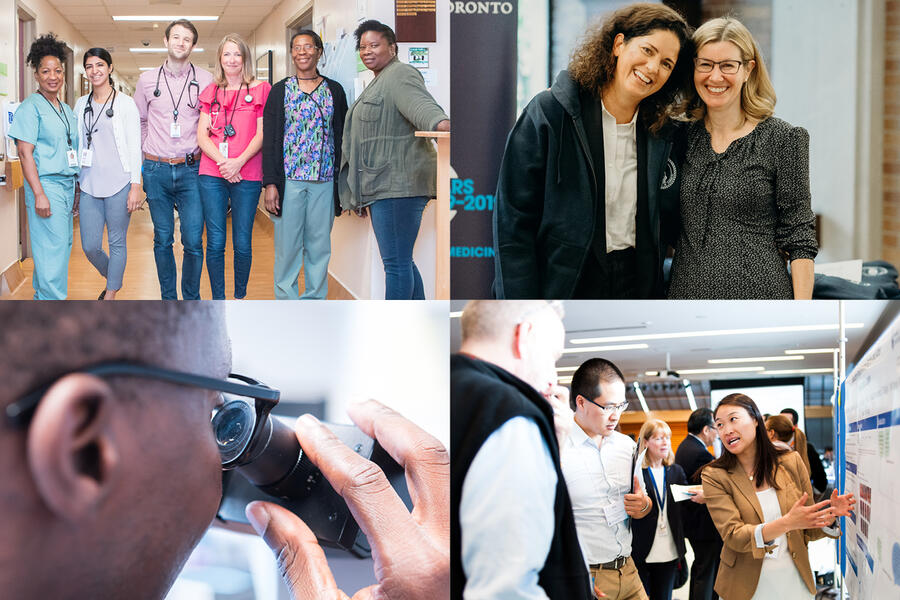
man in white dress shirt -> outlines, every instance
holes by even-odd
[[[570,401],[575,423],[561,445],[561,463],[572,504],[579,541],[592,578],[594,593],[599,597],[614,600],[647,600],[646,594],[631,555],[632,537],[629,518],[641,518],[649,513],[652,503],[634,474],[634,455],[636,444],[631,438],[615,430],[626,405],[624,376],[614,364],[602,358],[593,358],[582,364],[574,374],[571,386]]]
[[[559,305],[542,301],[473,301],[467,305],[461,319],[462,343],[458,354],[451,356],[451,598],[472,600],[535,599],[551,598],[589,600],[590,594],[588,575],[583,561],[565,483],[560,467],[558,443],[568,432],[556,428],[554,414],[560,414],[559,424],[572,424],[566,389],[558,386],[555,365],[564,347],[564,332]]]

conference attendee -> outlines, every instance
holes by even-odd
[[[665,421],[658,419],[649,419],[642,425],[639,435],[639,452],[647,451],[642,462],[642,474],[645,487],[654,501],[654,505],[646,517],[633,521],[633,544],[632,555],[645,590],[650,600],[671,600],[673,591],[679,579],[682,586],[687,579],[682,509],[683,503],[675,502],[670,485],[687,485],[686,475],[679,465],[674,463],[674,455],[671,449],[671,429]]]
[[[720,596],[729,600],[766,599],[775,598],[812,599],[816,591],[807,548],[808,542],[825,537],[839,537],[841,533],[836,518],[849,516],[856,501],[852,492],[841,496],[835,489],[828,500],[814,504],[808,474],[799,455],[792,451],[779,451],[769,441],[762,416],[753,399],[738,392],[724,397],[715,408],[715,421],[724,450],[721,456],[702,469],[703,490],[710,514],[724,541],[715,589]]]
[[[202,238],[204,227],[203,209],[198,187],[200,152],[197,140],[197,128],[200,115],[198,94],[212,82],[213,77],[208,71],[193,64],[189,59],[198,39],[196,27],[187,19],[179,19],[166,26],[164,41],[168,56],[159,68],[143,72],[137,82],[134,99],[140,114],[144,160],[142,168],[143,184],[154,228],[154,254],[162,300],[177,300],[177,274],[173,248],[176,209],[178,215],[183,253],[181,279],[182,299],[200,299],[199,288],[203,262]]]
[[[814,214],[811,209],[809,174],[809,136],[806,130],[774,117],[776,95],[755,40],[745,26],[735,19],[726,17],[706,21],[694,34],[694,86],[687,104],[687,114],[694,122],[687,131],[687,152],[681,191],[681,229],[673,261],[669,298],[740,299],[811,299],[814,279],[813,264],[817,249]]]
[[[339,184],[341,207],[362,214],[368,209],[385,272],[385,299],[426,299],[420,273],[413,260],[413,249],[419,230],[422,213],[428,200],[436,195],[436,153],[430,140],[414,136],[417,130],[450,131],[450,119],[427,90],[420,71],[398,60],[396,35],[389,26],[374,20],[361,22],[354,33],[361,62],[374,73],[374,79],[357,98],[347,113],[343,135]]]
[[[809,471],[813,487],[820,492],[824,492],[828,485],[828,481],[824,466],[817,450],[814,446],[804,434],[805,446],[805,454],[796,441],[790,442],[793,448],[797,450],[801,455],[805,457],[804,461]],[[792,424],[795,430],[803,434],[802,430],[798,429],[799,416],[796,410],[789,408],[781,410],[780,414],[789,416]]]
[[[659,2],[627,5],[590,30],[550,90],[539,93],[523,111],[508,138],[499,173],[493,221],[495,261],[494,297],[501,298],[651,298],[664,296],[662,266],[668,245],[674,243],[680,173],[680,159],[673,153],[672,128],[668,126],[668,110],[688,82],[691,55],[690,28],[678,13]]]
[[[602,358],[592,358],[580,365],[573,375],[570,394],[570,405],[574,413],[574,425],[560,447],[562,470],[569,491],[584,562],[589,566],[595,596],[617,600],[646,600],[647,596],[632,556],[632,523],[651,514],[655,504],[643,489],[633,467],[636,445],[631,438],[615,430],[626,406],[624,376],[614,364]]]
[[[34,267],[32,278],[35,300],[62,300],[67,297],[68,267],[73,235],[73,214],[75,199],[75,178],[78,173],[78,140],[76,119],[70,107],[58,98],[65,81],[64,63],[67,49],[66,44],[49,33],[37,38],[30,46],[26,62],[33,70],[38,90],[23,100],[17,109],[8,131],[8,137],[15,140],[24,178],[25,205]]]
[[[296,73],[274,84],[265,106],[263,122],[264,133],[262,150],[263,184],[265,188],[265,205],[274,225],[274,292],[276,299],[325,299],[327,295],[327,276],[331,250],[330,236],[334,217],[341,214],[336,173],[340,165],[343,130],[347,107],[346,94],[339,83],[320,74],[317,66],[325,51],[320,36],[311,30],[301,30],[293,35],[289,46]],[[302,298],[299,292],[298,277],[303,268],[305,288]]]
[[[80,190],[79,209],[79,220],[81,243],[86,256],[94,267],[107,281],[98,299],[114,300],[122,286],[127,257],[127,231],[130,221],[130,214],[140,208],[144,201],[141,190],[141,169],[142,165],[140,116],[132,98],[113,88],[111,55],[105,48],[91,48],[83,56],[83,66],[86,77],[91,85],[91,92],[77,100],[74,111],[78,121],[78,138],[81,145],[79,183]],[[106,228],[109,254],[103,248],[103,233]]]
[[[451,598],[520,598],[591,599],[589,578],[580,547],[566,483],[561,469],[559,445],[572,425],[566,390],[558,385],[555,364],[563,350],[565,334],[561,306],[543,301],[520,302],[473,301],[467,304],[460,320],[462,339],[459,353],[450,358],[451,439]]]
[[[722,539],[711,518],[705,503],[702,488],[695,493],[690,502],[683,502],[682,512],[685,535],[693,549],[694,560],[689,570],[690,574],[689,600],[717,600],[718,596],[714,590],[714,585],[719,563],[719,559],[722,548]],[[679,445],[675,455],[675,463],[681,466],[690,484],[698,486],[701,484],[699,469],[716,458],[706,448],[713,445],[718,436],[715,426],[713,410],[704,407],[694,410],[689,417],[687,424],[688,435]]]
[[[234,283],[234,299],[243,299],[246,295],[252,260],[252,232],[262,184],[263,111],[271,88],[269,82],[255,79],[251,52],[246,42],[236,34],[227,34],[219,44],[213,82],[199,95],[200,113],[196,138],[203,154],[200,160],[199,185],[207,236],[206,263],[213,299],[225,300],[225,253],[227,208],[231,207]]]
[[[162,598],[217,513],[222,491],[221,459],[210,424],[210,415],[222,396],[214,391],[170,383],[151,376],[95,374],[90,367],[124,362],[211,378],[211,385],[219,385],[231,370],[230,346],[225,327],[225,307],[220,303],[116,303],[99,310],[91,303],[71,303],[63,307],[11,302],[0,303],[0,375],[5,385],[0,400],[0,508],[5,516],[0,525],[0,582],[4,599]],[[369,590],[376,597],[432,599],[449,588],[449,535],[447,528],[449,474],[447,453],[438,441],[384,405],[371,401],[347,409],[354,422],[405,466],[417,513],[414,519],[377,468],[338,441],[327,428],[308,415],[296,421],[296,432],[304,451],[345,499],[373,548],[375,585]],[[252,503],[247,515],[271,548],[294,598],[341,597],[316,538],[299,518],[272,504]],[[35,411],[16,410],[34,391],[39,393]]]

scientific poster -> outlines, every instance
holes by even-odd
[[[900,598],[900,467],[900,319],[896,319],[880,337],[846,379],[844,405],[846,478],[845,491],[853,492],[857,498],[857,508],[852,518],[845,520],[846,552],[845,583],[852,599],[865,600]]]

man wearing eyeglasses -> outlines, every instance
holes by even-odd
[[[450,358],[451,392],[451,597],[455,600],[537,599],[552,598],[578,600],[590,598],[588,575],[582,559],[568,495],[559,462],[558,436],[553,414],[567,411],[565,389],[557,386],[555,364],[563,351],[565,331],[561,321],[562,307],[543,301],[474,301],[467,304],[460,321],[462,337],[460,352]]]
[[[158,599],[164,597],[188,556],[215,517],[221,498],[223,461],[209,420],[225,392],[275,402],[279,393],[244,376],[229,375],[231,357],[222,304],[141,302],[96,309],[92,303],[73,303],[61,308],[44,304],[0,303],[0,379],[0,513],[0,586],[4,598],[49,598]],[[327,428],[310,416],[300,417],[295,428],[305,453],[344,498],[372,545],[378,584],[369,591],[375,596],[433,599],[449,588],[447,516],[448,459],[439,442],[390,409],[372,401],[352,407],[351,418],[406,468],[417,516],[410,514],[379,469],[341,443]],[[295,598],[342,597],[314,534],[296,515],[274,504],[255,502],[248,507],[247,518],[277,556],[282,573]]]
[[[594,593],[599,597],[614,600],[647,600],[646,595],[631,554],[632,537],[629,518],[642,518],[649,513],[652,503],[634,473],[633,460],[636,444],[631,438],[615,430],[618,425],[620,416],[627,406],[624,375],[611,361],[594,357],[582,364],[575,372],[571,384],[570,401],[575,423],[561,446],[561,465],[572,503],[579,540],[592,577]]]

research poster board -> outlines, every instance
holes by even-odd
[[[900,597],[900,317],[877,340],[847,377],[843,402],[845,477],[845,491],[853,492],[857,498],[857,506],[853,516],[845,520],[846,555],[845,584],[852,600],[876,600]]]

